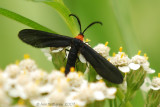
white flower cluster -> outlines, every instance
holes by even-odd
[[[152,79],[151,88],[151,89],[156,90],[160,90],[160,77],[156,77]],[[160,75],[160,74],[159,73],[159,75]]]
[[[114,55],[115,56],[110,57],[110,61],[113,65],[117,66],[120,71],[126,73],[131,71],[132,70],[137,70],[142,67],[148,74],[154,73],[156,71],[150,68],[150,64],[147,59],[149,58],[145,56],[147,55],[141,56],[139,51],[138,53],[139,54],[134,56],[130,59],[124,52],[119,51],[121,52],[117,52],[119,53]]]
[[[128,66],[130,62],[130,60],[127,55],[123,52],[117,52],[119,53],[114,55],[116,56],[110,57],[110,61],[113,65],[117,66],[119,70],[125,73],[125,72],[129,72],[130,70],[130,68]]]
[[[64,70],[59,71],[55,71],[55,70],[50,73],[48,73],[38,68],[34,61],[28,58],[23,60],[18,64],[12,64],[6,67],[5,71],[0,71],[0,102],[0,106],[10,107],[13,99],[15,98],[19,98],[24,101],[24,106],[28,105],[25,105],[25,101],[29,101],[29,102],[32,106],[36,106],[39,104],[45,104],[40,106],[52,106],[46,104],[56,104],[62,106],[69,103],[73,106],[80,106],[82,107],[97,100],[100,101],[106,99],[106,98],[111,99],[115,98],[116,88],[111,87],[111,88],[106,87],[105,83],[103,81],[99,81],[95,83],[88,83],[88,81],[84,79],[83,74],[78,72],[70,72],[66,77],[64,73],[63,74]],[[22,104],[22,101],[19,101],[20,104]]]
[[[130,72],[130,70],[137,70],[141,67],[143,67],[144,70],[148,73],[153,73],[156,71],[154,70],[149,67],[150,65],[147,59],[148,57],[147,58],[146,54],[143,56],[140,55],[141,51],[138,52],[138,55],[133,56],[131,59],[123,52],[122,51],[122,47],[120,47],[120,49],[118,53],[116,55],[114,52],[113,56],[109,56],[109,54],[110,48],[107,46],[103,44],[98,44],[98,45],[94,47],[95,52],[96,51],[105,58],[107,59],[121,71],[125,73],[128,72]],[[107,43],[108,45],[108,42]]]
[[[110,48],[107,46],[103,44],[99,44],[93,48],[95,51],[96,51],[105,58],[107,58],[109,55]]]

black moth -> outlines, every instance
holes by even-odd
[[[69,72],[71,67],[75,67],[76,60],[77,58],[77,54],[80,52],[85,58],[93,67],[100,76],[109,81],[114,83],[119,84],[123,82],[123,77],[121,73],[116,67],[103,57],[90,47],[86,44],[83,42],[84,32],[91,26],[97,23],[99,24],[103,24],[102,23],[97,21],[92,23],[82,32],[81,28],[81,24],[79,19],[76,15],[72,14],[68,15],[70,16],[74,16],[77,20],[80,27],[80,34],[74,38],[57,34],[54,34],[42,31],[30,29],[25,29],[19,32],[19,38],[24,42],[33,46],[34,47],[38,48],[53,47],[64,47],[71,46],[71,48],[69,51],[68,59],[67,62],[65,72],[66,76]]]

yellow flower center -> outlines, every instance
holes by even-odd
[[[62,92],[62,91],[59,87],[58,92]]]
[[[67,78],[67,82],[68,82],[72,79],[69,78]]]
[[[75,70],[74,66],[73,68],[72,66],[70,69],[70,72],[74,72]]]
[[[114,57],[116,55],[114,51],[112,55]]]
[[[38,86],[40,84],[40,80],[38,79],[37,78],[35,82]]]
[[[24,59],[29,59],[30,58],[29,54],[24,54]]]
[[[15,64],[18,65],[19,65],[20,61],[19,63],[19,60],[16,60]]]
[[[122,52],[123,47],[122,46],[119,48],[119,52]]]
[[[90,42],[90,40],[88,39],[86,39],[85,42]]]
[[[106,60],[110,61],[112,59],[109,58]]]
[[[23,99],[19,99],[18,101],[18,105],[24,105],[25,101]]]
[[[144,53],[144,57],[147,57],[147,55],[148,54]]]
[[[123,52],[121,55],[121,58],[123,58],[124,54]]]
[[[100,79],[99,82],[102,83],[104,82],[103,79]]]
[[[108,44],[108,40],[105,44],[106,47]]]
[[[158,77],[160,78],[160,73],[158,73]]]
[[[141,50],[139,50],[137,54],[138,55],[142,54],[141,53]]]
[[[65,71],[65,67],[61,67],[60,70],[60,72],[64,73]]]
[[[83,75],[79,70],[78,73],[78,77],[81,77]]]

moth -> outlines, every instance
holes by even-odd
[[[75,67],[75,65],[78,55],[78,53],[81,53],[84,57],[93,67],[97,73],[105,79],[116,84],[119,84],[123,82],[123,77],[120,71],[112,64],[106,59],[98,53],[85,43],[83,41],[85,31],[90,27],[95,24],[101,24],[102,26],[102,23],[98,21],[93,22],[87,26],[85,30],[82,31],[81,27],[81,23],[79,19],[76,15],[72,14],[68,15],[76,18],[78,22],[80,29],[80,33],[75,37],[74,38],[62,35],[50,33],[38,30],[30,29],[25,29],[20,31],[18,35],[21,40],[26,43],[32,46],[37,48],[56,47],[56,48],[61,47],[65,47],[69,46],[72,48],[70,48],[66,66],[65,69],[65,74],[66,76],[69,72],[71,67]]]

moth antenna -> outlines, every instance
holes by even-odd
[[[90,27],[95,24],[101,24],[102,26],[102,22],[96,21],[94,22],[93,22],[89,25],[88,25],[84,31],[82,33],[83,35],[85,31]]]
[[[73,16],[77,19],[80,29],[80,35],[82,32],[80,19],[78,18],[79,17],[74,14],[70,14],[69,16]]]

